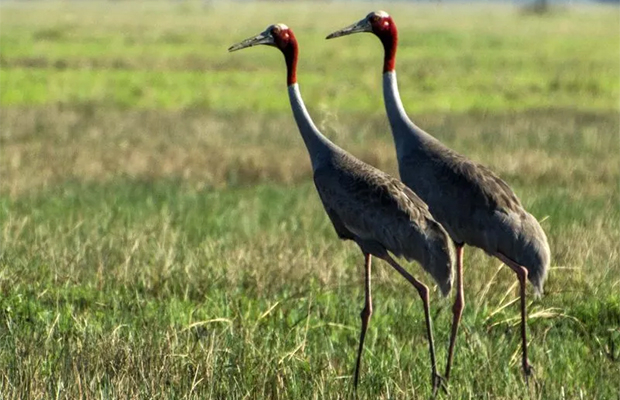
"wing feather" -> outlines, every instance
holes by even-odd
[[[416,194],[399,181],[382,172],[347,156],[346,160],[341,159],[336,168],[319,169],[315,172],[314,181],[325,208],[339,236],[346,237],[351,234],[363,240],[373,240],[378,242],[399,256],[407,252],[403,249],[411,244],[402,242],[421,241],[426,234],[430,220],[434,222],[426,205]]]

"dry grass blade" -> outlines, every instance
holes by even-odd
[[[195,322],[182,329],[182,332],[189,330],[193,328],[210,324],[215,323],[225,323],[231,326],[232,326],[233,322],[231,319],[223,318],[216,318],[208,320]]]

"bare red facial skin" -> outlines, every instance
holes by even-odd
[[[277,27],[272,30],[272,34],[274,38],[276,47],[280,49],[284,55],[287,68],[287,86],[297,83],[296,73],[298,56],[298,43],[291,29],[282,29]]]
[[[395,61],[398,39],[398,34],[396,26],[391,16],[383,17],[377,16],[375,20],[371,20],[372,31],[381,41],[384,47],[385,54],[384,57],[384,67],[383,72],[395,71]]]

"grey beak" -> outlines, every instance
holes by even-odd
[[[258,45],[275,45],[274,38],[268,32],[264,32],[260,34],[242,41],[229,47],[227,51],[231,52]]]
[[[334,32],[328,35],[325,39],[330,39],[348,35],[356,33],[365,32],[372,32],[372,26],[366,18],[355,23],[340,30]]]

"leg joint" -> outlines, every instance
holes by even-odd
[[[370,305],[368,305],[363,308],[360,314],[361,319],[365,319],[370,318],[373,312],[372,306]]]
[[[456,313],[460,313],[464,310],[465,306],[464,295],[463,297],[462,293],[457,293],[454,304],[453,305],[453,312]]]
[[[429,290],[426,285],[420,283],[419,286],[416,286],[416,290],[417,289],[419,294],[423,301],[428,301],[429,299]]]

